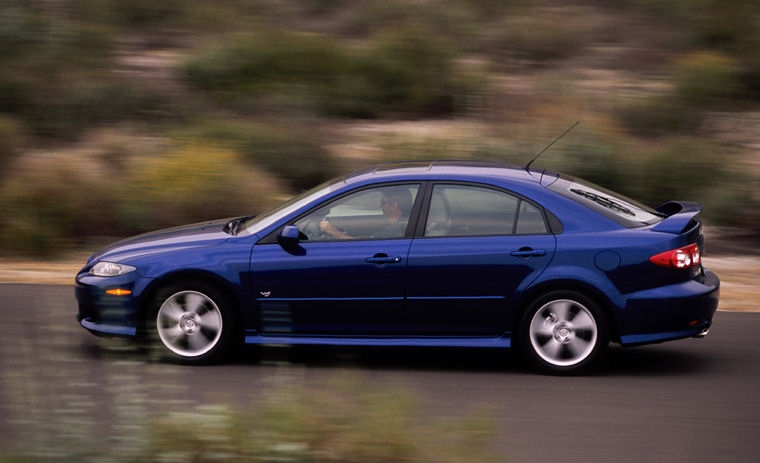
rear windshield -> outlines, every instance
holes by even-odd
[[[552,184],[549,188],[619,223],[624,226],[631,228],[654,224],[662,220],[664,216],[651,208],[625,196],[581,179],[573,178],[562,178]]]

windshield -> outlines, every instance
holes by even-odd
[[[254,234],[264,229],[302,207],[325,194],[335,190],[344,184],[344,180],[342,178],[338,180],[333,179],[295,196],[284,203],[272,209],[254,217],[244,223],[240,228],[238,235],[243,236]]]
[[[653,209],[625,196],[589,182],[580,179],[566,178],[553,184],[550,188],[604,215],[629,228],[652,224],[661,221],[663,216]]]

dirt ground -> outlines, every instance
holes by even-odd
[[[758,285],[758,276],[760,272],[760,257],[756,256],[739,257],[735,256],[721,256],[717,257],[704,257],[704,266],[718,275],[721,280],[721,289],[719,310],[728,311],[745,311],[760,312],[760,285]]]
[[[760,286],[757,281],[760,270],[760,256],[717,256],[704,258],[704,265],[718,275],[721,280],[721,294],[719,310],[728,311],[760,312]],[[79,258],[74,257],[63,260],[42,263],[30,261],[0,259],[0,283],[19,283],[42,284],[73,285],[75,276],[78,271],[86,262],[86,255]]]

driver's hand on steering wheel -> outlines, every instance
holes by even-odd
[[[352,237],[337,229],[334,225],[330,223],[327,219],[323,219],[319,225],[321,231],[326,233],[330,235],[334,238],[341,239],[349,239]]]

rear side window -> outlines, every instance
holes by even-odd
[[[466,185],[440,185],[434,185],[425,228],[425,236],[475,236],[521,234],[543,234],[547,232],[543,214],[539,208],[513,195],[501,191],[488,188]]]
[[[535,206],[525,201],[521,201],[520,204],[518,219],[516,226],[516,234],[542,234],[547,232],[546,225],[541,211]]]
[[[577,179],[561,179],[552,184],[549,188],[594,210],[626,227],[632,228],[656,223],[662,220],[663,216],[653,209],[647,206],[620,194],[583,180]]]

